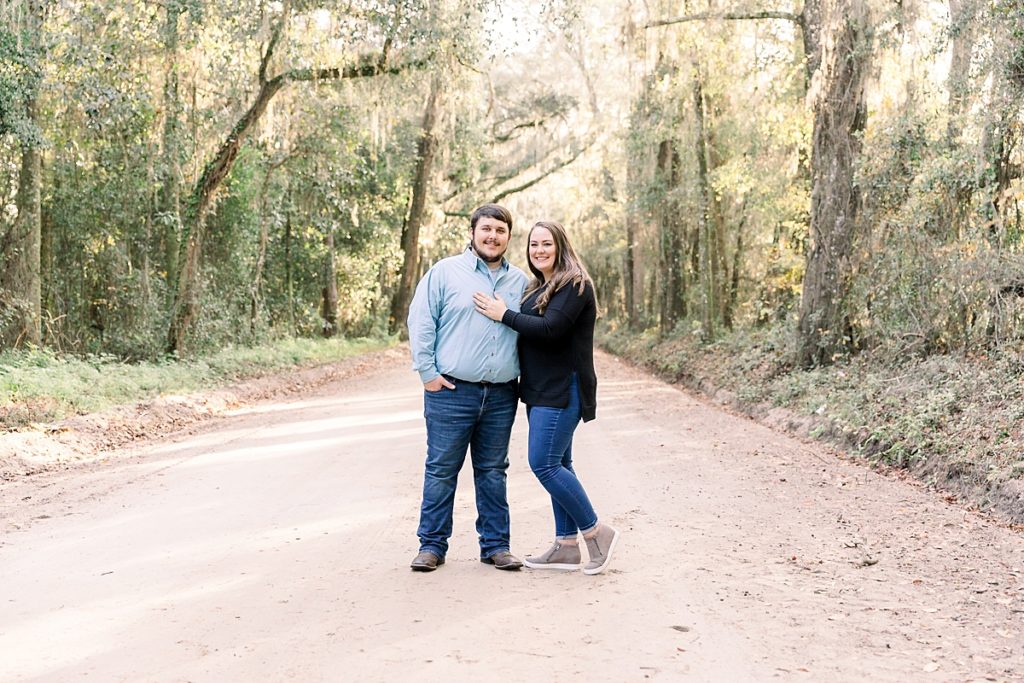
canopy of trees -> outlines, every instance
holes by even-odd
[[[695,334],[708,341],[737,327],[779,325],[793,332],[792,362],[814,366],[865,349],[924,354],[989,346],[1021,338],[1024,309],[1024,262],[1021,258],[1024,142],[1024,7],[1019,0],[808,0],[797,6],[729,0],[718,3],[554,0],[492,3],[484,0],[306,1],[104,0],[86,3],[21,0],[0,7],[0,347],[42,345],[70,353],[103,352],[128,359],[187,353],[279,335],[369,334],[401,331],[411,289],[426,266],[466,244],[469,212],[482,201],[501,201],[516,215],[512,257],[524,266],[524,231],[534,219],[553,218],[566,224],[591,270],[609,322],[662,334]]]

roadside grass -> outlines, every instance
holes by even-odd
[[[776,407],[787,409],[805,426],[808,437],[826,439],[867,460],[911,470],[927,483],[944,485],[981,507],[1019,503],[1000,502],[1001,485],[1011,481],[1011,491],[1020,490],[1024,480],[1024,363],[1020,349],[1006,347],[992,352],[921,357],[891,353],[861,353],[831,366],[806,370],[789,365],[791,339],[780,329],[737,332],[708,345],[692,335],[678,334],[661,339],[654,331],[639,333],[605,327],[598,337],[607,350],[650,369],[663,377],[709,394],[725,389],[737,409],[756,416]],[[1010,517],[1024,520],[1024,510],[1015,510]]]
[[[100,411],[114,406],[133,403],[165,394],[175,394],[220,387],[231,383],[293,368],[314,366],[339,361],[356,355],[386,348],[396,343],[393,338],[325,339],[289,338],[254,347],[228,347],[208,356],[180,361],[173,359],[158,362],[126,363],[109,356],[74,357],[57,355],[44,349],[0,353],[0,430],[13,430],[31,423],[53,421],[72,415]]]

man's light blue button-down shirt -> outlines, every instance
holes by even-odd
[[[510,328],[477,312],[472,297],[478,291],[501,296],[510,310],[518,311],[527,280],[525,273],[505,260],[494,271],[469,248],[462,254],[446,258],[436,263],[420,281],[411,304],[408,319],[409,338],[414,368],[425,383],[442,374],[472,382],[506,382],[518,378],[517,333]]]

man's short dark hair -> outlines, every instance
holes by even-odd
[[[513,225],[511,213],[500,205],[491,203],[482,205],[474,211],[471,217],[471,230],[474,229],[479,219],[483,217],[489,217],[504,222],[508,227],[510,233]]]

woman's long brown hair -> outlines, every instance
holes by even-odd
[[[541,290],[535,304],[538,313],[543,314],[553,294],[569,283],[578,287],[578,293],[582,295],[588,282],[593,290],[593,281],[571,244],[565,229],[562,225],[554,221],[538,221],[531,228],[527,237],[527,262],[534,278],[528,285],[523,298],[524,300],[535,292]],[[543,275],[533,264],[529,256],[529,244],[534,230],[539,227],[547,229],[552,235],[556,252],[556,261],[551,279],[545,282]]]

